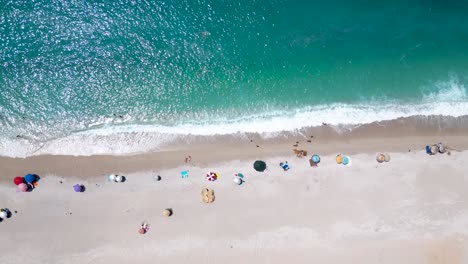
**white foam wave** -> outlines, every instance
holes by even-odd
[[[406,117],[421,115],[439,115],[457,117],[468,115],[468,100],[461,100],[443,101],[442,100],[426,101],[417,105],[405,104],[393,104],[381,105],[377,104],[365,105],[357,105],[337,104],[303,108],[288,112],[265,113],[261,115],[254,115],[231,120],[217,120],[210,123],[200,123],[182,124],[174,126],[148,125],[106,125],[96,128],[71,134],[66,137],[56,139],[37,145],[33,145],[26,140],[0,141],[0,154],[5,156],[18,157],[46,154],[81,155],[108,154],[121,155],[158,150],[162,145],[177,141],[181,137],[190,135],[201,136],[209,136],[242,133],[259,133],[266,138],[273,133],[284,131],[292,131],[306,127],[319,126],[324,122],[334,125],[346,125],[363,124]]]
[[[423,102],[456,102],[467,101],[468,97],[467,95],[467,91],[466,87],[462,84],[456,76],[452,76],[448,81],[440,82],[436,82],[434,87],[438,88],[433,92],[426,93],[423,97]]]

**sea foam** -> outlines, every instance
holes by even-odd
[[[3,140],[0,144],[0,154],[4,156],[17,157],[46,154],[81,155],[108,154],[121,155],[151,151],[158,151],[161,146],[177,142],[181,137],[194,136],[210,136],[249,133],[258,133],[263,137],[269,137],[273,134],[284,131],[296,131],[305,127],[321,126],[323,122],[332,125],[356,125],[395,119],[403,117],[440,115],[445,116],[457,117],[468,115],[468,102],[459,100],[445,101],[427,101],[416,105],[406,104],[384,104],[354,105],[340,104],[324,105],[299,109],[292,111],[279,111],[272,113],[265,113],[261,115],[253,115],[230,120],[217,120],[210,123],[200,123],[182,124],[171,126],[165,126],[154,124],[136,124],[102,125],[86,130],[73,133],[65,137],[39,142],[29,141],[25,139]],[[436,94],[436,98],[442,98]]]

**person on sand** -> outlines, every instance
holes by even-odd
[[[139,231],[140,234],[144,234],[149,231],[149,225],[146,221],[142,223],[140,228]]]
[[[285,171],[288,171],[289,170],[289,166],[287,162],[287,161],[284,163],[282,162],[279,164],[281,168]]]
[[[191,156],[189,155],[188,154],[185,158],[185,163],[187,163],[191,162]]]

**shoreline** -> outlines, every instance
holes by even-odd
[[[386,121],[375,122],[367,124],[355,125],[333,125],[313,127],[304,127],[300,129],[270,133],[255,133],[239,132],[232,134],[222,134],[204,135],[190,134],[190,130],[179,133],[171,134],[154,131],[152,127],[142,128],[144,130],[121,132],[118,127],[113,127],[108,130],[90,130],[74,133],[65,137],[42,141],[25,138],[12,139],[0,142],[0,156],[21,158],[46,155],[81,156],[105,155],[132,156],[148,153],[183,150],[192,148],[216,145],[220,146],[244,144],[251,139],[257,144],[305,141],[312,135],[323,141],[339,141],[353,139],[382,137],[409,136],[421,136],[468,135],[468,115],[459,117],[441,116],[415,116]]]

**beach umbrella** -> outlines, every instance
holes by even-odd
[[[139,230],[139,234],[145,234],[146,232],[147,231],[143,228],[140,228]]]
[[[433,155],[437,153],[439,151],[439,147],[436,145],[432,145],[430,148],[431,154],[433,154]]]
[[[264,161],[258,160],[256,161],[255,161],[253,166],[255,170],[259,172],[263,172],[266,168],[266,163]]]
[[[6,211],[2,210],[0,213],[0,218],[2,219],[6,219],[8,217],[8,213]]]
[[[439,149],[439,153],[445,153],[446,149],[443,143],[438,143],[437,145]]]
[[[172,215],[172,210],[170,209],[165,209],[163,212],[163,216],[168,217]]]
[[[208,174],[207,172],[206,179],[209,181],[215,181],[217,178],[217,174],[213,172],[209,172]]]
[[[15,185],[20,185],[18,184],[24,183],[24,181],[23,177],[18,176],[16,177],[15,177],[13,181]]]
[[[115,178],[115,181],[118,182],[122,182],[123,181],[123,177],[121,175],[117,175]]]
[[[320,156],[316,154],[314,154],[311,158],[312,161],[316,163],[319,163],[320,161]]]
[[[236,178],[235,176],[234,181],[237,185],[241,185],[243,182],[243,180],[241,178],[237,177]]]
[[[162,177],[159,175],[155,176],[153,176],[153,179],[156,181],[161,181]]]
[[[377,162],[381,163],[385,161],[385,155],[381,153],[377,156],[377,159],[376,157]]]
[[[73,186],[74,191],[77,192],[82,192],[82,185],[78,184],[77,184]]]
[[[110,174],[108,177],[108,180],[111,181],[115,181],[116,180],[116,176],[118,176],[114,174]]]
[[[384,154],[385,160],[385,162],[389,162],[390,160],[391,159],[389,154],[387,153]]]
[[[350,162],[350,158],[347,156],[343,156],[342,164],[345,165],[346,165]]]
[[[336,156],[336,162],[337,164],[341,164],[343,160],[343,158],[341,154],[340,154]]]
[[[25,183],[20,183],[18,186],[18,190],[20,190],[22,192],[27,192],[28,188],[28,185]]]
[[[36,181],[36,177],[32,174],[29,174],[25,175],[24,179],[26,183],[32,183]]]

